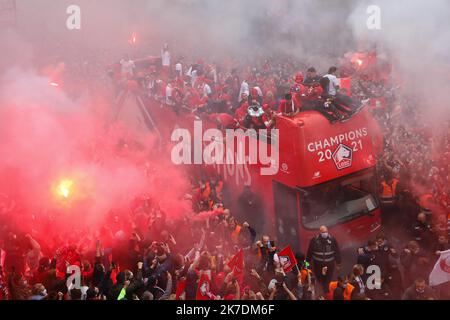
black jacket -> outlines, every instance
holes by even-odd
[[[361,264],[366,271],[369,266],[374,265],[378,266],[380,268],[382,275],[386,276],[389,275],[390,266],[389,263],[389,253],[390,255],[389,247],[383,246],[378,249],[379,250],[374,251],[370,251],[368,247],[362,248],[364,253],[358,253],[357,264]]]
[[[307,253],[307,261],[314,262],[321,264],[328,264],[336,262],[337,264],[341,264],[341,255],[339,247],[337,242],[334,237],[330,236],[330,235],[326,238],[324,238],[320,235],[319,235],[312,239],[311,239]]]
[[[427,286],[424,291],[420,293],[416,291],[415,285],[413,285],[407,289],[404,293],[402,297],[402,300],[425,300],[436,299],[436,297],[435,293],[431,288]]]

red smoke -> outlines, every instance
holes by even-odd
[[[199,213],[192,218],[192,220],[197,221],[205,221],[211,218],[213,218],[224,214],[224,212],[223,208],[219,208],[211,211],[204,211]]]
[[[145,195],[154,199],[159,199],[159,205],[169,218],[176,219],[189,211],[189,205],[182,200],[189,187],[188,181],[182,172],[173,166],[168,155],[158,148],[152,134],[141,134],[137,136],[119,123],[109,123],[112,107],[102,97],[84,97],[75,102],[69,99],[60,88],[50,87],[48,78],[40,77],[31,72],[15,70],[9,72],[0,82],[0,194],[6,194],[15,201],[17,205],[14,214],[21,229],[28,232],[33,225],[31,216],[50,215],[57,217],[53,226],[55,231],[69,231],[76,227],[89,227],[91,231],[100,228],[107,213],[112,210],[129,214],[130,202],[137,196]],[[61,191],[62,187],[71,189]]]

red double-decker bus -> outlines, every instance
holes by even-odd
[[[250,140],[256,140],[263,144],[278,144],[279,150],[278,171],[272,175],[261,175],[261,163],[242,164],[188,165],[187,169],[203,178],[218,176],[225,182],[224,195],[224,202],[241,221],[247,221],[260,232],[275,235],[278,247],[288,243],[298,250],[305,251],[311,238],[318,233],[319,226],[326,225],[343,247],[362,243],[381,228],[380,208],[377,196],[376,159],[382,148],[382,134],[369,109],[365,108],[346,122],[332,124],[317,111],[303,111],[293,117],[275,116],[275,128],[279,132],[268,139],[261,139],[261,135],[250,135],[244,130],[235,132],[235,138],[246,142],[245,156],[248,156]],[[195,118],[192,114],[179,117],[168,107],[161,108],[160,102],[146,101],[147,109],[157,127],[159,123],[165,124],[158,128],[164,141],[169,141],[172,130],[176,128],[185,128],[194,136],[194,124]],[[210,128],[217,128],[217,123],[209,117],[204,117],[202,124],[203,130]],[[173,123],[173,127],[166,124]],[[239,144],[235,143],[233,149]]]
[[[261,164],[225,164],[201,166],[202,174],[217,175],[227,183],[224,197],[227,204],[240,219],[244,219],[268,233],[275,235],[278,245],[289,244],[302,251],[306,250],[309,240],[318,233],[319,226],[326,225],[343,247],[360,244],[380,229],[380,211],[377,196],[376,159],[381,147],[381,134],[377,124],[368,109],[362,111],[347,122],[332,124],[316,111],[301,112],[294,117],[277,116],[275,128],[279,132],[262,143],[279,143],[279,171],[273,175],[261,175]],[[242,141],[246,140],[245,152],[248,157],[250,139],[259,139],[257,135],[248,135],[243,131],[235,135]]]

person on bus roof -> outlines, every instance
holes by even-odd
[[[289,93],[285,95],[285,99],[280,102],[279,109],[278,111],[284,116],[291,117],[296,115],[300,110],[296,105],[294,101],[291,93]]]
[[[340,86],[340,82],[336,75],[338,68],[333,66],[329,68],[328,74],[327,74],[322,77],[328,79],[326,87],[324,89],[326,94],[333,97],[336,97],[338,91]]]
[[[292,94],[292,98],[297,109],[301,110],[302,108],[302,100],[306,93],[306,90],[302,83],[303,83],[304,78],[302,72],[298,72],[294,78],[294,85],[291,87],[290,92]]]
[[[311,86],[320,85],[320,76],[318,76],[316,69],[313,67],[312,67],[307,70],[306,77],[303,82],[303,85],[307,86]]]
[[[168,44],[164,44],[163,48],[161,50],[162,71],[162,75],[164,79],[166,79],[170,76],[171,60],[171,54],[169,50],[169,46]]]
[[[243,123],[248,114],[249,102],[249,98],[247,94],[246,93],[242,93],[240,101],[238,106],[235,111],[235,117],[239,123]]]

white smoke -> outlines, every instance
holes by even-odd
[[[17,0],[18,31],[35,47],[39,48],[39,59],[45,60],[46,56],[57,56],[61,59],[71,56],[88,56],[98,51],[105,53],[105,57],[120,56],[126,51],[134,55],[145,53],[150,54],[158,54],[163,43],[170,43],[172,50],[188,56],[209,56],[213,59],[233,55],[241,59],[245,57],[250,59],[259,54],[280,56],[286,54],[307,59],[311,56],[313,61],[318,61],[322,58],[330,59],[342,55],[352,44],[351,33],[345,22],[353,5],[352,1],[347,0],[336,2],[321,0],[192,0],[136,0],[132,1],[114,0],[102,0],[90,1],[86,0],[68,1],[36,0],[32,2],[25,0]],[[71,31],[66,28],[66,20],[69,16],[66,12],[67,6],[77,4],[81,10],[81,30]],[[134,31],[138,36],[139,48],[131,48],[127,42]]]
[[[416,102],[423,110],[426,117],[422,120],[429,120],[434,123],[446,120],[450,114],[448,99],[448,93],[450,89],[450,22],[448,18],[450,14],[450,2],[443,0],[422,1],[418,0],[403,0],[391,1],[379,0],[377,1],[364,1],[353,11],[348,20],[353,29],[355,38],[366,44],[375,44],[379,50],[387,53],[392,61],[397,79],[403,83],[404,93],[409,99]],[[381,10],[381,30],[369,30],[366,25],[368,16],[366,10],[369,5],[377,5]]]

